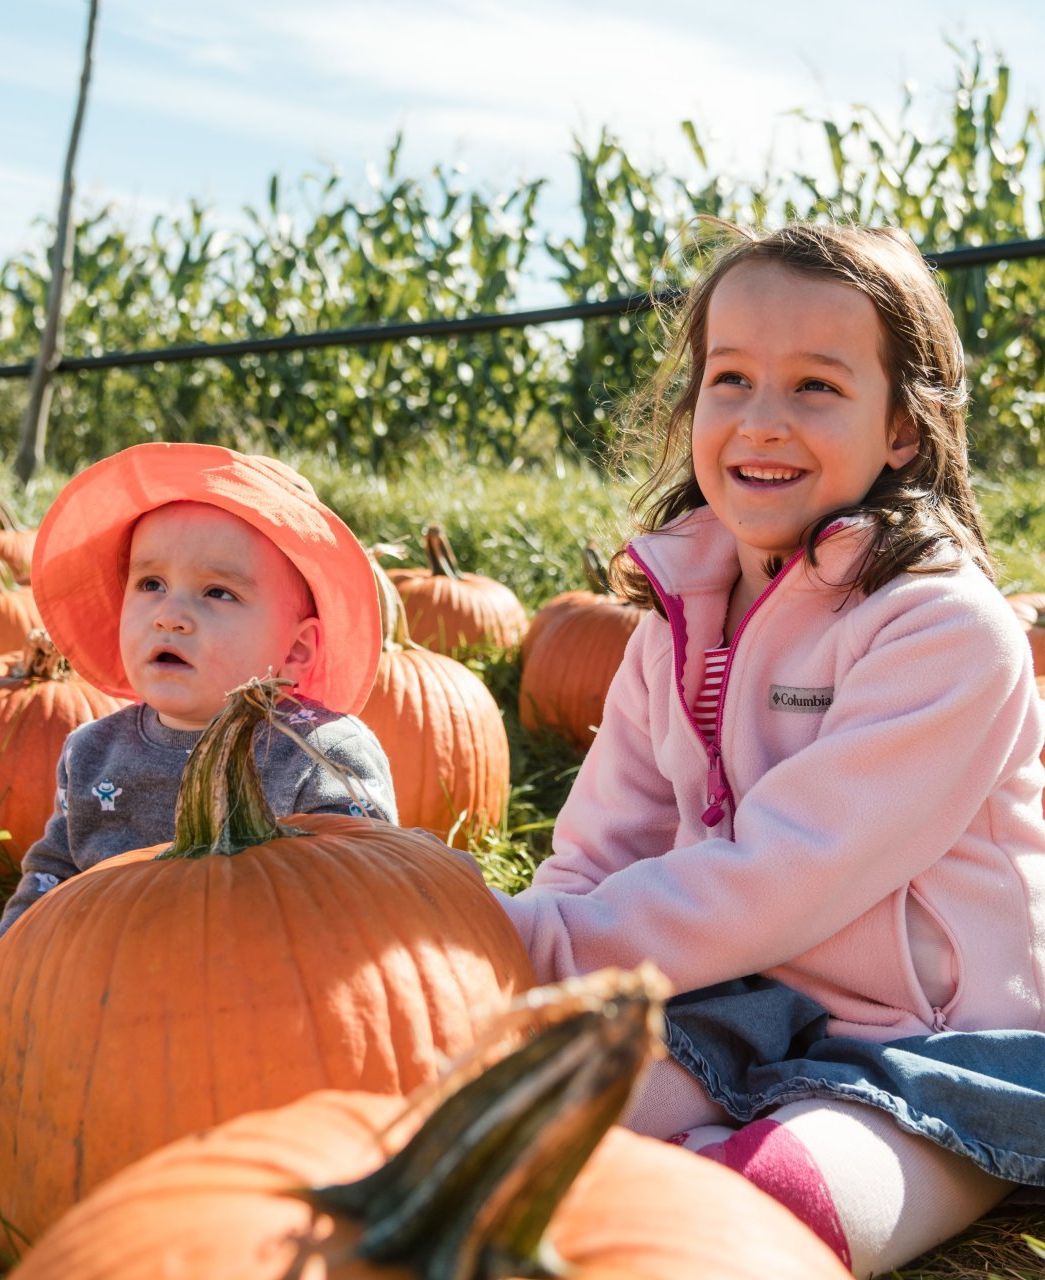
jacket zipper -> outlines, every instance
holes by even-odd
[[[657,578],[630,545],[627,553],[648,578],[665,609],[672,632],[676,664],[676,688],[688,721],[705,750],[708,760],[708,777],[706,793],[706,807],[700,818],[707,828],[717,826],[725,815],[726,805],[735,814],[735,798],[725,773],[720,747],[727,688],[738,642],[754,614],[771,595],[794,566],[806,556],[803,548],[795,552],[753,603],[739,622],[729,646],[720,689],[714,742],[710,741],[699,728],[684,696],[681,680],[682,663],[678,661],[679,654],[685,655],[685,641],[679,636],[675,619],[682,607],[676,603],[680,598],[668,596]],[[843,522],[839,521],[824,529],[816,540],[816,545],[843,527]]]

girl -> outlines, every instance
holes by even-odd
[[[660,466],[642,491],[644,533],[614,559],[619,587],[652,611],[636,631],[609,694],[601,727],[556,824],[554,850],[526,892],[505,901],[542,980],[654,958],[680,993],[669,1005],[669,1054],[648,1076],[628,1123],[738,1168],[801,1215],[861,1277],[890,1270],[967,1225],[1020,1182],[1045,1184],[1045,824],[1042,817],[1042,718],[1025,638],[996,587],[966,467],[964,370],[960,342],[944,297],[910,239],[896,231],[796,224],[763,236],[736,231],[691,293],[664,384],[675,387]]]

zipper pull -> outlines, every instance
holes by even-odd
[[[728,793],[725,786],[721,755],[717,748],[713,747],[709,749],[708,806],[701,816],[702,822],[709,828],[718,825],[724,817],[723,803]]]

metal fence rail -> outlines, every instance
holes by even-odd
[[[258,338],[211,344],[197,343],[152,350],[104,353],[98,356],[64,358],[54,367],[57,374],[209,359],[226,359],[335,346],[356,347],[422,337],[443,339],[471,334],[561,322],[640,313],[678,298],[680,290],[669,290],[654,294],[642,293],[595,301],[502,314],[488,314],[445,320],[368,325],[306,333],[292,333],[276,338]],[[1045,237],[922,254],[932,267],[951,270],[1045,256]],[[0,379],[27,378],[33,369],[33,361],[0,367]]]

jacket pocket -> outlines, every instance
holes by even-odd
[[[957,1001],[963,987],[964,969],[961,953],[955,936],[941,916],[913,886],[909,886],[905,906],[908,945],[913,971],[923,994],[933,1012],[934,1030],[945,1030],[944,1018]]]

